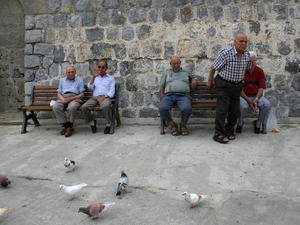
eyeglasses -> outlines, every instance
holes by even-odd
[[[104,69],[108,67],[105,66],[98,66],[99,69]]]

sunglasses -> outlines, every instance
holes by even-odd
[[[104,69],[108,67],[105,66],[98,66],[99,69]]]

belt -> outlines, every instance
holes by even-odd
[[[242,81],[244,80],[242,80],[238,82],[234,82],[226,80],[219,75],[217,76],[221,77],[219,78],[226,82],[234,85],[238,85],[244,82]]]
[[[62,94],[76,94],[77,96],[77,93],[70,92],[66,92]]]

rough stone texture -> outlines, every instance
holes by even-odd
[[[165,21],[169,23],[171,23],[175,21],[176,17],[177,9],[175,8],[170,7],[172,8],[167,8],[163,9],[162,16],[163,21]]]
[[[106,9],[115,9],[120,8],[122,4],[122,0],[103,0],[102,6]]]
[[[48,76],[47,71],[46,69],[40,69],[36,71],[35,76],[35,80],[37,81],[46,80]]]
[[[208,16],[208,11],[207,7],[200,7],[197,11],[197,15],[200,19],[204,18]]]
[[[44,38],[44,32],[41,30],[28,30],[27,32],[26,30],[25,37],[25,42],[27,43],[31,43],[42,42]]]
[[[30,15],[26,16],[25,17],[25,29],[27,30],[34,29],[35,27],[35,20],[33,16],[28,16]]]
[[[78,11],[89,11],[93,9],[93,5],[92,4],[93,0],[75,0],[76,4],[75,2],[75,9]]]
[[[150,37],[151,33],[151,26],[143,24],[144,25],[142,25],[139,27],[138,27],[136,32],[137,34],[138,39],[143,40]]]
[[[126,21],[126,18],[121,11],[115,10],[113,10],[111,19],[111,23],[114,25],[124,25]]]
[[[212,14],[214,18],[216,21],[220,20],[223,16],[223,8],[219,6],[216,6],[212,8]]]
[[[24,50],[24,54],[32,54],[33,52],[33,45],[29,44],[26,44]]]
[[[144,22],[146,19],[146,11],[142,8],[133,8],[129,10],[128,14],[128,18],[130,23],[135,23]]]
[[[168,41],[166,42],[165,43],[164,47],[165,49],[164,54],[164,58],[167,59],[174,55],[175,51],[175,48],[173,43]]]
[[[25,81],[28,82],[33,81],[35,77],[35,71],[33,70],[26,70],[24,76]]]
[[[128,41],[132,40],[134,37],[134,31],[133,27],[129,26],[127,26],[123,28],[122,31],[122,39]]]
[[[285,75],[276,75],[274,80],[275,88],[279,90],[287,90],[289,89],[289,85],[288,80],[287,80]]]
[[[58,14],[54,16],[53,21],[54,27],[56,27],[61,28],[66,27],[67,23],[67,15],[65,14]]]
[[[281,4],[274,4],[273,7],[273,9],[276,13],[277,14],[276,19],[279,20],[283,20],[287,19],[288,15],[288,9],[287,5]]]
[[[128,76],[126,80],[126,90],[132,92],[136,92],[138,89],[138,81],[136,77],[137,76]]]
[[[97,28],[86,29],[86,37],[88,41],[103,40],[104,36],[104,29],[102,28],[95,27]]]
[[[139,91],[135,92],[133,92],[130,102],[131,102],[131,106],[133,107],[142,106],[144,105],[144,97],[143,92]]]
[[[65,55],[63,46],[59,45],[57,46],[55,46],[54,51],[54,62],[63,62],[64,60]]]
[[[117,40],[118,38],[119,33],[119,29],[117,28],[108,28],[106,31],[106,38],[109,40]]]
[[[105,10],[99,12],[99,25],[104,26],[108,25],[110,22],[109,11],[103,11]]]
[[[121,62],[119,67],[120,69],[120,74],[121,76],[125,76],[129,74],[130,74],[130,62],[126,61],[122,61],[124,62]]]
[[[188,23],[193,17],[193,13],[191,7],[184,7],[184,8],[180,10],[180,14],[181,22],[184,23]]]
[[[285,70],[293,74],[300,72],[300,59],[296,59],[292,61],[291,61],[287,59],[286,66],[285,65]]]
[[[96,14],[94,13],[82,13],[81,16],[82,26],[94,26],[96,22]]]
[[[122,60],[126,58],[126,46],[123,44],[116,44],[114,47],[115,54],[116,58]]]
[[[139,113],[139,117],[144,118],[154,118],[158,117],[159,113],[158,114],[158,109],[148,108],[144,108],[140,110]]]
[[[257,36],[259,34],[260,30],[260,23],[258,22],[252,22],[250,28],[250,32],[254,32]]]
[[[279,44],[278,42],[277,48],[278,52],[282,55],[287,55],[292,51],[289,45],[285,42],[280,42]]]
[[[27,68],[33,68],[39,66],[40,66],[40,61],[41,61],[39,56],[31,55],[25,55],[24,60],[24,66]]]
[[[300,91],[300,74],[298,74],[300,73],[296,74],[293,76],[292,85],[292,86],[295,90]]]
[[[54,45],[50,44],[39,43],[35,44],[34,49],[34,54],[47,55],[53,55]]]
[[[148,17],[150,22],[156,23],[158,19],[158,11],[154,9],[149,11],[149,16]]]

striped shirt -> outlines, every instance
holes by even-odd
[[[71,80],[66,77],[61,78],[59,82],[59,86],[57,90],[57,91],[59,94],[63,94],[69,92],[77,94],[79,94],[85,91],[84,84],[83,80],[80,77],[76,76],[75,77],[73,80]]]
[[[244,78],[244,74],[247,69],[250,69],[251,63],[250,53],[247,51],[244,52],[241,57],[239,57],[235,48],[236,47],[232,47],[227,49],[222,50],[220,54],[214,62],[213,67],[218,71],[218,75],[223,79],[230,82],[237,83],[241,82]]]
[[[105,75],[103,76],[97,76],[95,79],[93,84],[88,83],[88,88],[93,89],[93,96],[97,96],[106,95],[110,97],[110,98],[114,97],[115,91],[115,79],[113,76],[109,75]]]

